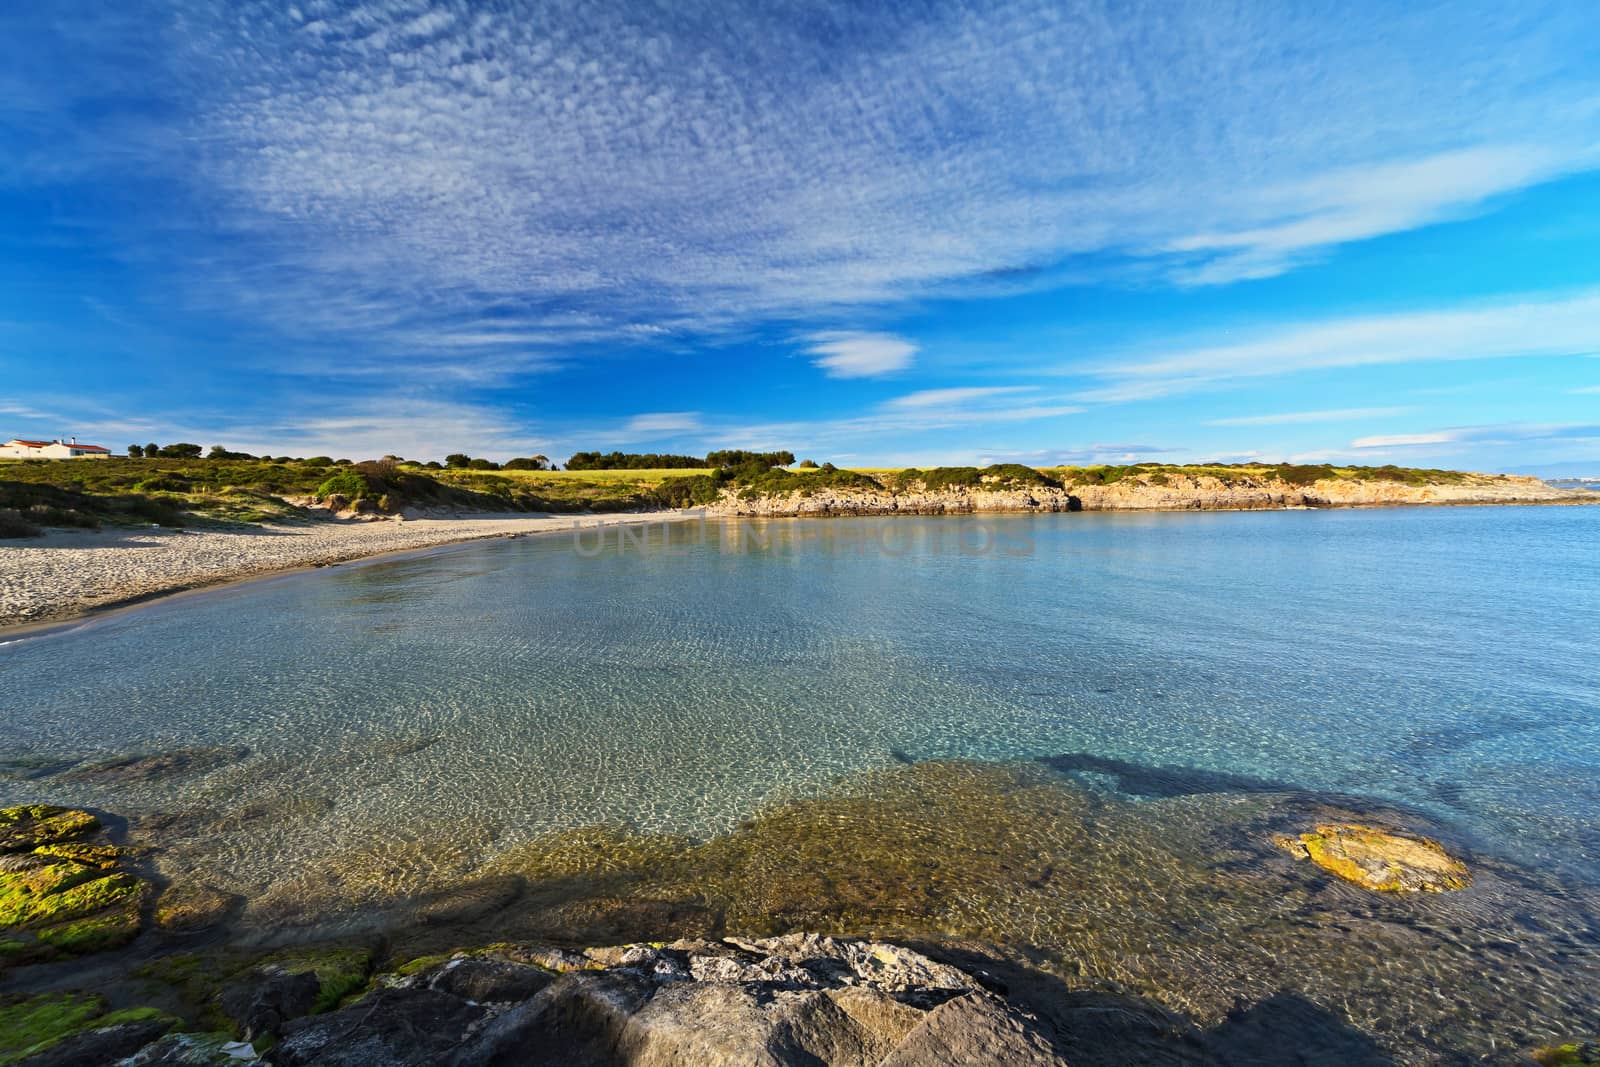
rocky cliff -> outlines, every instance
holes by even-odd
[[[1600,494],[1553,487],[1534,477],[1476,474],[1455,474],[1447,481],[1416,483],[1378,479],[1322,478],[1304,485],[1269,476],[1232,476],[1161,472],[1129,477],[1107,484],[1015,485],[996,479],[973,485],[953,485],[930,489],[920,482],[876,487],[819,487],[760,494],[734,488],[725,489],[707,512],[725,516],[807,516],[1130,510],[1250,510],[1411,505],[1528,504],[1600,503]]]

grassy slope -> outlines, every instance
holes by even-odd
[[[106,460],[0,461],[0,532],[27,533],[30,526],[77,526],[292,521],[310,516],[293,502],[335,493],[378,512],[392,512],[407,506],[438,506],[480,511],[617,511],[655,506],[653,490],[666,479],[691,471],[506,472],[454,470],[440,471],[370,464],[343,467],[245,460],[111,458]]]

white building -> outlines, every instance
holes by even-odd
[[[44,458],[48,459],[93,458],[107,458],[111,455],[108,449],[95,445],[79,444],[75,437],[65,442],[58,439],[53,441],[41,441],[14,439],[0,445],[0,457],[11,458]]]

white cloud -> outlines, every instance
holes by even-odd
[[[1600,384],[1593,386],[1583,387],[1567,390],[1570,395],[1587,395],[1600,394]]]
[[[1363,437],[1352,441],[1350,447],[1356,449],[1383,449],[1388,448],[1452,443],[1460,439],[1459,435],[1453,432],[1434,432],[1434,433],[1379,435]]]
[[[958,406],[976,401],[1035,391],[1035,386],[996,386],[992,387],[961,387],[923,390],[892,399],[885,406],[900,409],[918,409],[936,407]]]
[[[1360,419],[1394,416],[1407,414],[1416,409],[1408,407],[1370,407],[1284,413],[1208,420],[1206,426],[1261,426],[1348,421]]]
[[[689,433],[699,431],[703,425],[698,412],[660,412],[634,415],[625,426],[625,433],[637,437],[652,435],[664,436],[679,433]]]
[[[1246,229],[1186,236],[1170,244],[1170,251],[1214,253],[1212,259],[1179,274],[1193,284],[1215,284],[1274,275],[1335,245],[1401,231],[1484,209],[1492,198],[1556,176],[1574,166],[1572,159],[1540,147],[1488,146],[1445,152],[1419,159],[1349,168],[1259,192],[1260,200],[1281,210],[1282,218]]]
[[[1104,383],[1079,394],[1082,399],[1106,402],[1154,398],[1234,380],[1284,375],[1303,371],[1387,364],[1540,356],[1547,357],[1589,354],[1600,346],[1600,290],[1438,310],[1342,318],[1279,327],[1242,342],[1186,346],[1146,355],[1062,368],[1071,373],[1088,373]]]
[[[859,332],[830,331],[813,334],[806,338],[806,351],[814,357],[813,362],[831,377],[844,378],[876,377],[894,373],[910,366],[918,350],[915,344],[890,334]]]

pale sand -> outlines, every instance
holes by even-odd
[[[564,532],[582,526],[659,522],[701,517],[699,511],[663,511],[587,516],[518,514],[380,521],[328,521],[219,530],[125,529],[93,531],[52,531],[41,537],[0,543],[0,628],[66,619],[91,610],[248,577],[454,543],[519,534]]]

